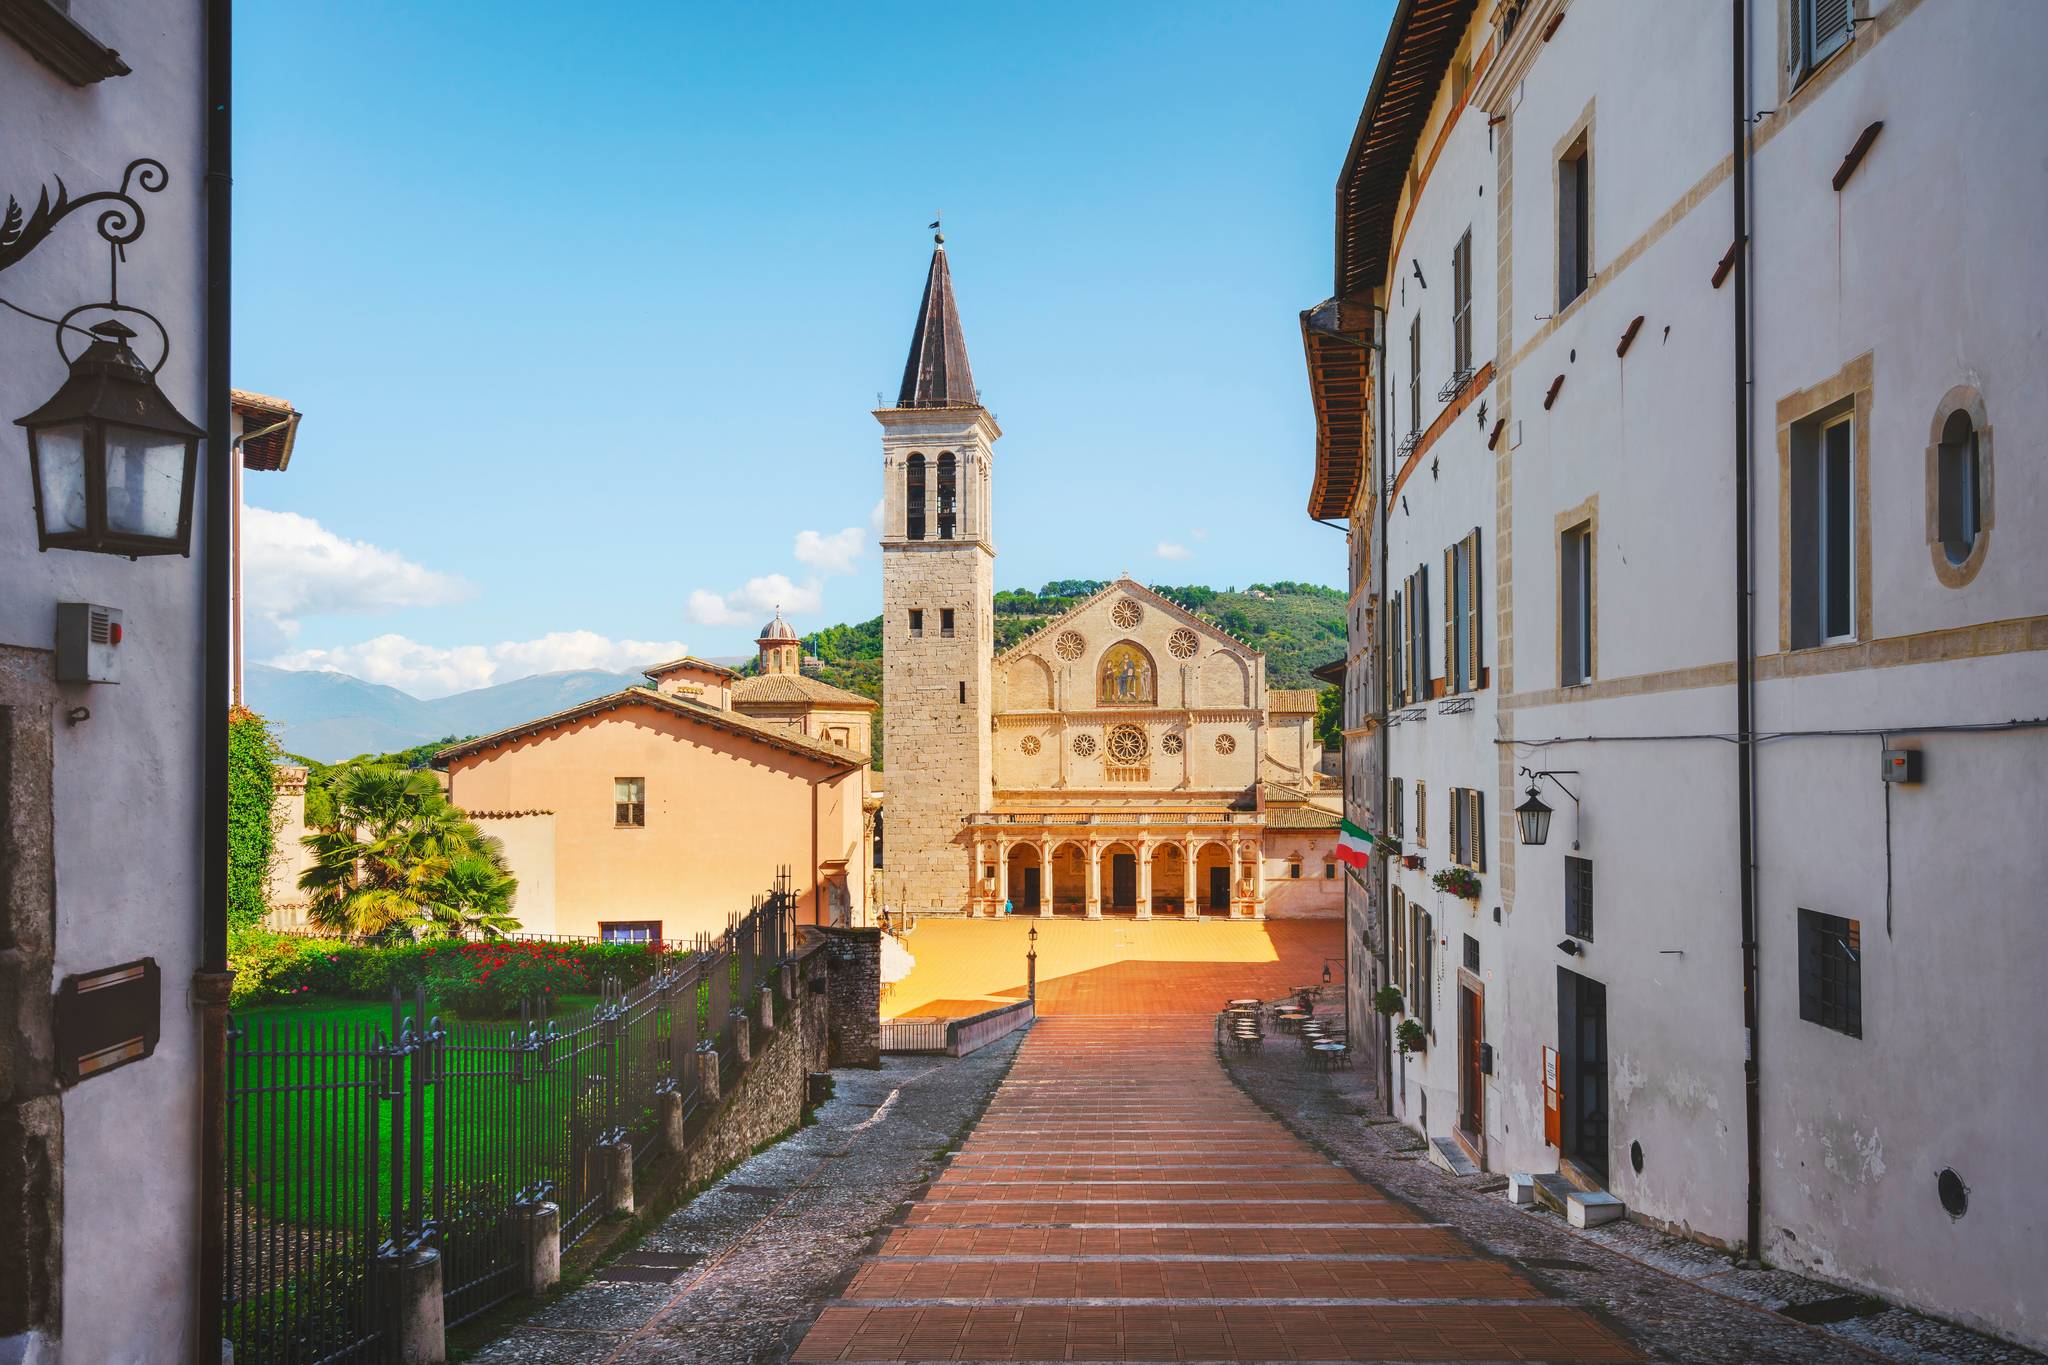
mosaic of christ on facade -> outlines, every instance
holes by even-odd
[[[1127,641],[1111,647],[1103,657],[1100,674],[1099,701],[1112,704],[1154,704],[1156,700],[1156,671],[1150,658],[1141,648]]]

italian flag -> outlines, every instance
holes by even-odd
[[[1372,836],[1365,830],[1340,817],[1340,837],[1336,849],[1336,857],[1346,865],[1356,868],[1365,868],[1368,864]]]

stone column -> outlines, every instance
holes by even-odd
[[[1266,894],[1266,860],[1264,856],[1264,846],[1262,837],[1259,842],[1252,844],[1248,850],[1253,860],[1252,872],[1253,898],[1250,909],[1253,918],[1263,920]]]
[[[442,1261],[439,1250],[427,1247],[383,1258],[385,1272],[392,1277],[396,1314],[396,1359],[403,1365],[440,1365],[446,1359]]]
[[[995,908],[996,913],[1001,913],[1010,896],[1007,875],[1007,864],[1009,848],[1007,841],[998,838],[995,845],[997,877],[997,886]]]
[[[1052,842],[1048,839],[1040,843],[1039,848],[1041,859],[1041,895],[1039,909],[1040,917],[1049,918],[1054,914],[1054,882]]]
[[[1152,866],[1151,853],[1152,845],[1150,840],[1140,840],[1136,846],[1138,863],[1137,918],[1149,920],[1152,916]]]
[[[1086,916],[1091,919],[1098,919],[1102,917],[1101,898],[1101,848],[1098,841],[1090,840],[1087,845]]]
[[[1195,919],[1198,915],[1197,841],[1192,837],[1185,840],[1183,855],[1184,882],[1183,897],[1183,918]]]

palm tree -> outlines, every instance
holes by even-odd
[[[321,926],[363,939],[393,933],[454,935],[470,929],[499,934],[518,927],[508,912],[516,884],[506,872],[494,841],[488,841],[446,799],[432,774],[380,764],[352,765],[331,787],[327,822],[303,840],[315,857],[299,883],[310,895],[309,916]]]

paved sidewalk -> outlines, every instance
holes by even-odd
[[[1616,1326],[1347,1172],[1256,1106],[1226,1076],[1217,1062],[1211,1016],[1041,1019],[968,1142],[809,1330],[794,1361],[1630,1361],[1644,1356]]]
[[[494,1364],[682,1361],[736,1365],[784,1361],[817,1310],[899,1206],[930,1178],[942,1157],[988,1100],[1018,1044],[1014,1035],[965,1058],[891,1057],[878,1071],[835,1070],[836,1094],[819,1109],[816,1123],[742,1164],[594,1276],[468,1358]]]

